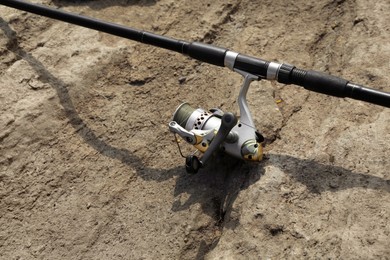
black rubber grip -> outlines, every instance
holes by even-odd
[[[269,64],[269,62],[264,60],[241,54],[239,54],[236,59],[235,61],[234,68],[237,69],[250,73],[261,78],[266,78]]]
[[[348,82],[347,80],[334,76],[315,71],[309,69],[303,79],[302,86],[306,89],[317,92],[338,97],[348,97],[348,91],[346,87]]]
[[[385,92],[378,90],[365,87],[347,81],[347,80],[334,76],[311,70],[307,71],[295,68],[296,67],[291,67],[285,71],[283,77],[284,84],[295,84],[303,87],[308,90],[325,94],[338,97],[346,97],[368,102],[386,107],[390,107],[390,93]]]
[[[189,44],[184,53],[195,59],[215,65],[219,66],[224,67],[224,62],[226,53],[228,49],[211,45],[197,42],[193,42]]]
[[[316,71],[310,70],[308,71],[296,68],[295,66],[287,64],[283,64],[279,70],[278,75],[278,82],[286,84],[293,84],[301,86],[308,90],[338,97],[346,97],[348,92],[346,88],[348,81],[339,77],[334,76],[323,73]]]

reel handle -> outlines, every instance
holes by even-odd
[[[221,124],[219,129],[216,135],[210,144],[209,148],[206,151],[200,160],[197,156],[191,155],[186,157],[186,171],[193,174],[197,173],[199,169],[205,165],[215,151],[217,151],[235,125],[237,124],[238,120],[236,116],[232,113],[228,112],[224,113],[221,119]]]

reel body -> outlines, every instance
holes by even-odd
[[[201,108],[196,109],[192,107],[187,103],[181,104],[174,113],[172,121],[169,124],[170,131],[178,135],[188,143],[192,145],[204,155],[200,158],[193,154],[186,157],[186,170],[190,173],[196,173],[210,158],[216,151],[221,150],[236,158],[248,161],[261,161],[263,157],[262,144],[264,140],[263,136],[256,130],[246,100],[246,96],[250,83],[254,80],[259,78],[246,72],[236,71],[244,76],[244,83],[241,89],[238,99],[238,103],[240,111],[240,120],[233,113],[225,113],[221,110],[216,108],[207,111]]]

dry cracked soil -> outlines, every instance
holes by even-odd
[[[220,155],[196,175],[187,175],[168,124],[177,106],[183,102],[207,109],[216,107],[239,114],[236,101],[242,80],[240,75],[225,69],[196,61],[183,55],[69,24],[0,6],[0,259],[390,259],[390,109],[354,100],[331,97],[311,92],[296,86],[264,81],[252,83],[247,97],[256,126],[265,135],[265,159],[257,164],[245,163]],[[141,0],[83,1],[37,0],[33,2],[184,40],[210,43],[267,60],[290,63],[302,68],[313,69],[340,76],[357,83],[390,92],[390,0],[320,0],[316,1],[252,0],[177,1],[173,0]]]

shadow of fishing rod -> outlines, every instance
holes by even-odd
[[[56,92],[60,103],[64,110],[64,112],[72,127],[77,130],[76,133],[89,145],[104,156],[118,160],[125,164],[130,165],[135,168],[138,172],[142,169],[144,169],[141,159],[134,155],[129,150],[115,147],[98,138],[91,128],[85,123],[78,113],[73,103],[65,82],[55,76],[38,60],[19,46],[16,33],[0,16],[0,28],[4,33],[8,39],[8,43],[6,45],[7,49],[12,52],[18,57],[26,61],[35,71],[39,75],[39,79],[43,82],[51,86]],[[165,176],[166,178],[170,178],[174,175],[178,174],[178,169],[169,171],[172,174],[167,174],[164,170],[150,169],[148,170],[156,172],[150,176]]]

